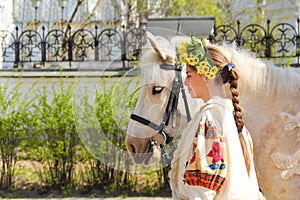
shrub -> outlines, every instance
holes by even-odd
[[[12,188],[15,170],[15,165],[18,158],[18,154],[21,150],[21,146],[26,144],[27,134],[30,130],[31,126],[31,113],[30,107],[33,101],[32,94],[34,90],[30,89],[31,92],[24,94],[22,92],[22,82],[18,80],[14,87],[14,81],[9,79],[2,85],[0,85],[0,149],[1,162],[0,183],[0,188]],[[33,88],[35,84],[35,82],[32,87]]]
[[[63,77],[56,83],[52,83],[51,91],[45,86],[38,89],[36,96],[37,97],[36,101],[33,105],[34,127],[34,134],[37,139],[32,143],[30,152],[35,158],[41,162],[43,168],[38,170],[41,183],[46,189],[52,188],[53,189],[62,189],[71,188],[73,183],[73,178],[74,166],[76,161],[75,158],[76,148],[79,142],[79,139],[75,127],[73,112],[73,91],[74,81],[67,86]]]

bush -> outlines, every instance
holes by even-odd
[[[22,158],[39,164],[35,171],[39,178],[38,184],[44,191],[55,190],[60,190],[66,195],[73,189],[86,192],[96,189],[101,191],[108,196],[121,193],[126,196],[130,193],[139,191],[139,177],[146,181],[146,189],[150,194],[161,187],[167,173],[161,170],[148,174],[140,174],[128,173],[130,166],[125,143],[126,130],[129,116],[134,110],[138,97],[138,88],[134,87],[139,81],[138,77],[124,77],[118,78],[118,82],[111,83],[109,78],[103,78],[100,87],[93,92],[89,87],[81,88],[75,88],[78,80],[74,79],[70,82],[62,77],[57,81],[50,79],[45,86],[41,87],[39,83],[41,79],[35,82],[27,92],[22,92],[22,78],[13,88],[9,82],[0,86],[0,142],[1,158],[0,187],[13,189],[15,176],[16,162]],[[32,177],[26,177],[27,181]]]
[[[24,94],[22,92],[22,82],[19,80],[15,86],[11,88],[9,80],[0,86],[0,141],[1,161],[0,184],[0,188],[12,188],[15,171],[15,165],[17,161],[18,157],[18,153],[21,149],[21,146],[25,145],[27,138],[27,134],[31,129],[31,109],[33,98],[31,92]],[[30,91],[34,91],[32,88]]]
[[[31,148],[26,151],[29,153],[42,164],[43,168],[38,171],[41,183],[46,188],[51,188],[55,189],[68,188],[72,187],[74,167],[76,162],[76,149],[79,143],[79,139],[75,127],[75,123],[73,115],[73,93],[74,81],[67,86],[64,82],[64,78],[61,78],[58,83],[52,83],[51,91],[45,86],[37,90],[36,97],[36,102],[32,105],[33,109],[34,129],[33,133],[35,140],[30,144]]]

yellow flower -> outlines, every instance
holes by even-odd
[[[187,58],[187,61],[189,65],[194,66],[198,63],[198,58],[196,57],[191,57]]]
[[[216,76],[216,74],[214,73],[209,73],[206,77],[209,79],[214,79]]]
[[[196,65],[197,73],[198,74],[203,74],[203,67],[199,65],[197,67]]]
[[[184,54],[180,54],[179,58],[180,62],[186,62],[187,57],[188,57],[186,53],[182,53]]]
[[[207,66],[207,62],[203,61],[199,63],[201,64],[200,65],[204,67],[205,66]]]
[[[187,43],[186,42],[182,42],[180,46],[178,48],[179,53],[181,54],[185,54],[186,53],[186,49]]]
[[[214,66],[210,69],[210,73],[215,74],[217,73],[219,69],[215,66]]]
[[[177,49],[179,56],[178,62],[182,64],[187,64],[196,68],[198,74],[205,76],[210,79],[215,79],[216,75],[219,70],[217,66],[212,62],[211,63],[207,54],[206,54],[204,48],[203,50],[203,46],[205,46],[205,42],[201,41],[203,40],[197,42],[194,37],[191,37],[192,41],[188,43],[184,41],[179,45]]]
[[[189,45],[189,43],[184,41],[183,41],[181,45],[185,48]]]
[[[210,70],[208,66],[206,65],[204,66],[203,67],[203,71],[205,74],[209,73]]]

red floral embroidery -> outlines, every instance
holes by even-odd
[[[194,151],[197,147],[198,146],[197,143],[193,142],[193,149]]]
[[[196,154],[195,151],[190,161],[190,164],[194,162],[196,158]]]
[[[215,163],[221,160],[223,163],[224,161],[224,159],[222,150],[221,146],[219,142],[214,142],[212,146],[212,150],[206,155],[213,158],[212,161],[212,163]]]
[[[190,158],[190,163],[193,163],[195,161],[196,155],[195,149],[197,148],[197,143],[193,142],[193,151],[194,153],[191,159]]]
[[[217,192],[224,186],[226,178],[219,175],[215,175],[204,173],[203,173],[199,170],[187,170],[184,174],[184,182],[188,184],[189,185],[206,187],[207,188],[213,190]]]

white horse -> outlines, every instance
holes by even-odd
[[[300,198],[300,94],[300,70],[291,68],[283,69],[275,66],[273,63],[264,61],[243,50],[232,47],[221,46],[226,55],[238,67],[241,77],[239,81],[239,86],[240,102],[244,109],[244,120],[247,127],[252,135],[254,146],[254,156],[259,185],[266,198],[272,200],[295,200]],[[143,73],[140,96],[135,111],[135,116],[140,116],[147,121],[143,124],[134,120],[130,120],[127,131],[126,144],[128,151],[135,163],[141,163],[148,164],[153,162],[157,162],[160,158],[159,144],[164,143],[162,134],[156,133],[163,127],[163,133],[168,132],[170,136],[176,136],[180,134],[187,122],[185,108],[183,101],[179,101],[174,125],[171,117],[168,124],[165,126],[161,123],[167,106],[175,77],[175,70],[167,69],[162,69],[161,64],[174,64],[175,45],[184,38],[172,38],[168,41],[162,38],[150,36],[150,43],[152,48],[145,50],[140,62],[141,69]],[[187,100],[192,116],[198,102],[191,99],[189,94],[187,94]],[[150,122],[162,127],[155,128],[144,125]],[[181,75],[185,76],[183,70]]]

